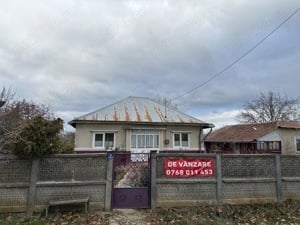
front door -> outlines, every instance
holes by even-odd
[[[123,153],[114,153],[113,157],[114,167],[112,199],[112,208],[150,208],[150,184],[151,186],[150,177],[150,159],[148,153],[139,153],[125,152]]]

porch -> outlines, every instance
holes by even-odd
[[[208,153],[212,153],[217,151],[222,153],[225,154],[272,154],[274,153],[281,154],[281,142],[279,141],[255,141],[251,142],[239,142],[235,143],[231,142],[206,142],[205,144],[205,148],[207,152]]]

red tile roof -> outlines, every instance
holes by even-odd
[[[274,122],[255,124],[240,124],[238,125],[226,126],[211,133],[205,140],[207,142],[249,142],[254,141],[277,129],[277,128],[292,129],[300,129],[300,122],[296,121],[283,121],[281,122]]]
[[[282,122],[278,122],[278,124],[277,124],[279,128],[285,128],[296,129],[300,129],[300,121],[280,121]]]

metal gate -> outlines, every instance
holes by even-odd
[[[137,153],[126,152],[122,153],[114,153],[113,157],[114,169],[113,179],[112,202],[112,208],[150,208],[150,184],[151,186],[150,177],[150,158],[148,153]]]

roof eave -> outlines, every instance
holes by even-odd
[[[190,126],[202,127],[204,129],[210,128],[214,128],[214,124],[208,123],[195,123],[169,122],[148,122],[130,121],[108,121],[90,120],[81,120],[75,119],[67,123],[75,128],[76,128],[76,124],[125,124],[144,125],[156,125],[160,126],[171,125]]]
[[[68,124],[75,128],[76,128],[76,121],[78,120],[71,120],[73,121],[69,121]]]
[[[205,142],[216,143],[242,143],[240,144],[245,143],[253,143],[258,141],[256,140],[205,140]]]
[[[213,128],[216,126],[214,124],[210,123],[201,123],[201,126],[205,129],[209,128]]]

